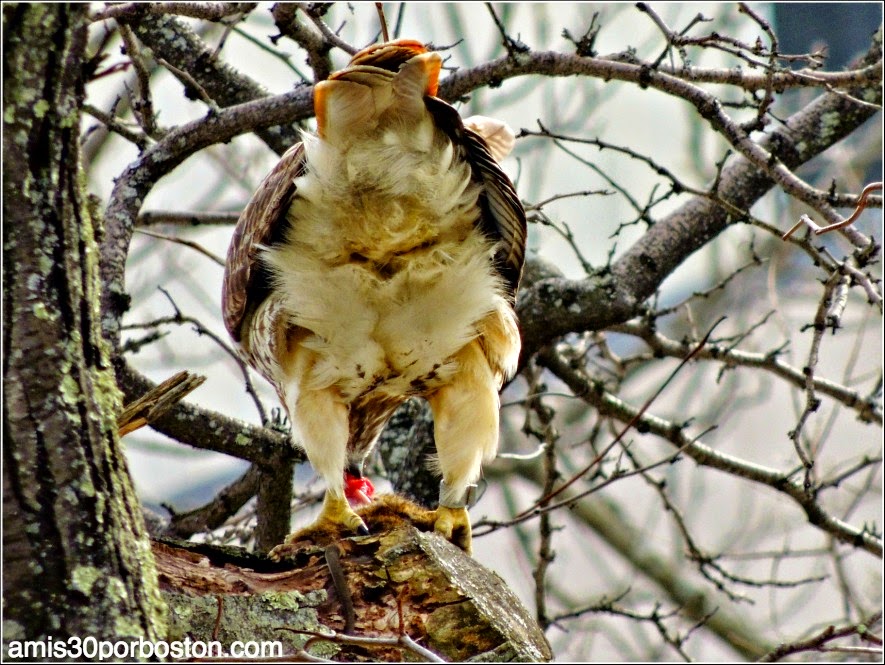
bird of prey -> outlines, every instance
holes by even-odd
[[[428,400],[434,416],[435,465],[442,478],[434,529],[469,552],[472,545],[466,499],[484,461],[494,456],[498,444],[500,387],[515,372],[521,347],[514,305],[523,265],[526,235],[526,217],[513,185],[496,162],[511,149],[515,137],[503,123],[478,116],[465,122],[453,107],[436,97],[442,57],[415,40],[397,40],[368,47],[354,55],[348,66],[314,87],[317,134],[305,133],[264,180],[239,218],[227,256],[222,298],[223,319],[242,356],[274,386],[291,422],[293,439],[328,486],[317,523],[340,523],[353,532],[366,534],[367,528],[350,503],[371,493],[371,485],[362,480],[362,464],[393,410],[414,395]]]

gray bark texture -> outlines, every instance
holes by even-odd
[[[291,549],[280,564],[256,555],[209,547],[158,542],[154,546],[163,593],[170,606],[170,639],[217,640],[223,645],[250,640],[283,642],[284,655],[300,661],[304,653],[340,661],[422,661],[422,656],[396,640],[402,635],[448,661],[533,662],[552,660],[551,650],[537,623],[501,578],[434,532],[425,533],[404,521],[373,536],[341,539],[325,545],[308,542]]]
[[[83,70],[86,41],[86,5],[20,4],[3,6],[4,82],[4,179],[3,183],[4,327],[3,479],[4,555],[4,641],[41,638],[156,639],[164,633],[164,606],[158,592],[150,546],[117,435],[116,415],[121,405],[107,343],[101,337],[98,250],[101,222],[90,209],[79,170],[79,112],[84,93]]]

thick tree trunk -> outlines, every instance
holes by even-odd
[[[150,546],[117,436],[116,416],[121,405],[107,345],[101,335],[99,306],[98,239],[101,224],[89,207],[79,167],[80,107],[83,101],[87,5],[21,4],[3,6],[4,80],[4,297],[3,513],[4,521],[4,640],[79,637],[99,640],[156,639],[165,635],[163,603],[157,588]]]

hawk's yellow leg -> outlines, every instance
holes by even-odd
[[[498,391],[500,382],[492,370],[479,340],[473,340],[453,357],[459,369],[449,384],[445,385],[428,398],[434,417],[434,432],[438,456],[436,462],[443,477],[439,507],[436,514],[435,530],[467,552],[472,552],[470,519],[466,510],[468,487],[480,477],[482,460],[494,457],[498,443],[499,418],[498,414],[499,404]]]
[[[294,438],[305,451],[313,467],[326,481],[327,489],[321,511],[315,522],[301,531],[287,537],[286,542],[290,543],[298,539],[300,534],[315,530],[342,531],[352,534],[365,535],[369,533],[364,522],[349,505],[344,493],[343,476],[347,458],[347,447],[349,435],[348,410],[334,387],[314,389],[310,385],[318,355],[313,351],[304,347],[297,337],[291,345],[286,365],[289,370],[289,380],[285,385],[284,402],[292,422]]]

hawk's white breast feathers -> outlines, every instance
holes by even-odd
[[[355,397],[382,379],[390,391],[408,392],[409,384],[435,370],[439,379],[445,379],[445,361],[477,335],[480,324],[489,317],[508,319],[481,325],[516,329],[492,266],[493,244],[476,228],[478,188],[471,183],[469,166],[454,162],[451,142],[437,132],[417,146],[409,135],[399,142],[396,132],[390,131],[341,149],[315,137],[304,136],[309,170],[296,181],[298,194],[289,210],[290,229],[286,242],[264,252],[263,260],[272,267],[282,302],[293,323],[314,333],[303,343],[321,354],[308,384],[317,389],[337,385],[345,396]]]

